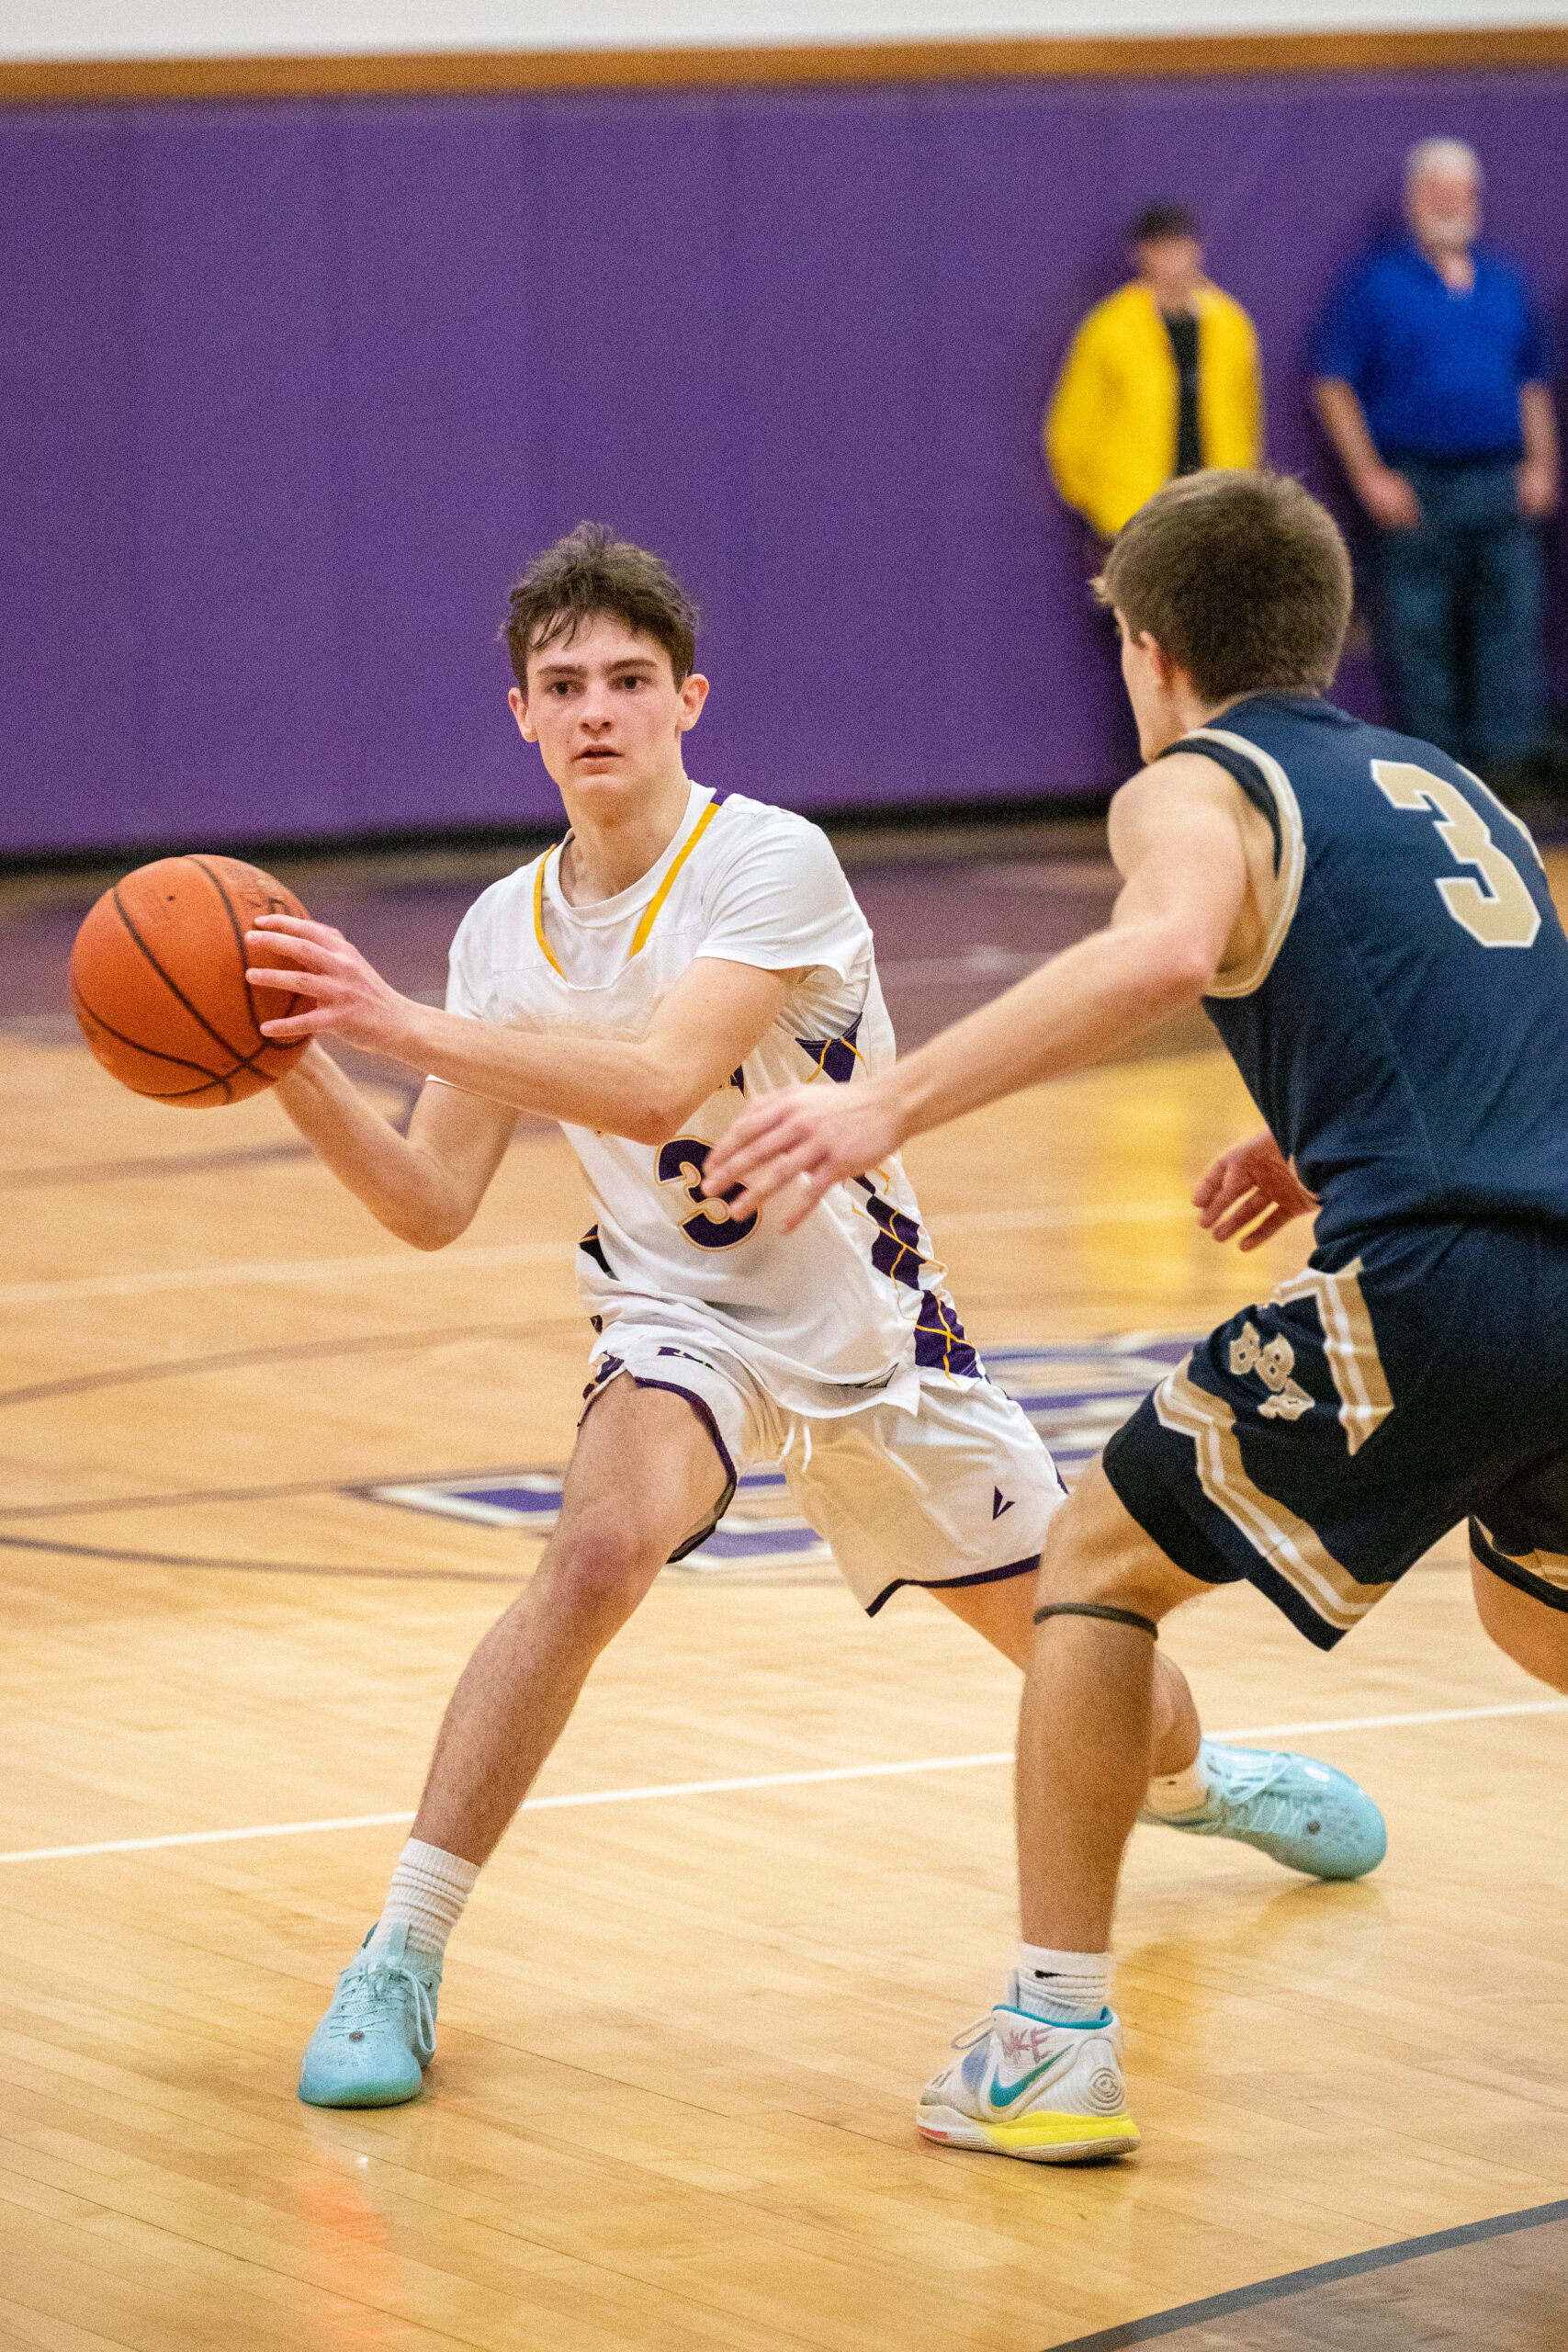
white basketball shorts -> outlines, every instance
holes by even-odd
[[[593,1356],[584,1413],[612,1380],[622,1376],[684,1396],[708,1430],[728,1484],[714,1520],[682,1544],[676,1558],[705,1542],[729,1505],[741,1470],[776,1464],[802,1517],[826,1540],[850,1589],[871,1615],[902,1585],[960,1588],[1033,1571],[1051,1515],[1066,1498],[1049,1453],[1019,1406],[984,1377],[955,1377],[935,1370],[919,1374],[917,1410],[880,1401],[829,1417],[788,1414],[767,1395],[739,1356],[723,1344],[695,1343],[691,1331],[622,1314],[608,1327]]]

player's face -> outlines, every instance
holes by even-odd
[[[614,616],[593,616],[571,638],[554,640],[529,658],[527,697],[514,687],[508,700],[525,740],[537,744],[547,771],[563,793],[583,805],[607,807],[625,799],[638,799],[682,777],[681,737],[696,722],[707,692],[707,680],[694,673],[677,687],[669,654],[656,640],[634,632]]]

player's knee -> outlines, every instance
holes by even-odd
[[[574,1614],[615,1621],[630,1613],[650,1586],[663,1562],[662,1546],[634,1528],[595,1522],[562,1532],[551,1548],[547,1566],[550,1583],[559,1600]]]
[[[1568,1692],[1568,1614],[1507,1583],[1472,1555],[1472,1590],[1481,1623],[1491,1640],[1526,1671],[1555,1690]]]
[[[1125,1609],[1156,1621],[1202,1588],[1168,1559],[1128,1512],[1099,1464],[1087,1472],[1066,1504],[1055,1513],[1048,1528],[1035,1597],[1035,1606],[1072,1602]]]

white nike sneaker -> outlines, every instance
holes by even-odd
[[[1077,2163],[1126,2154],[1137,2147],[1141,2134],[1126,2108],[1120,2024],[1110,2008],[1090,2024],[1062,2025],[1041,2020],[1005,2002],[956,2038],[953,2046],[966,2054],[927,2085],[917,2106],[917,2129],[932,2141],[1044,2163]]]

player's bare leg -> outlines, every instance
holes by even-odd
[[[1047,1611],[1036,1634],[1021,1711],[1016,1787],[1022,1942],[1003,2000],[957,2045],[964,2054],[925,2087],[916,2119],[924,2135],[948,2143],[1045,2162],[1077,2162],[1131,2152],[1140,2136],[1125,2104],[1119,2026],[1110,2005],[1111,1929],[1126,1841],[1139,1815],[1195,1834],[1235,1837],[1316,1876],[1356,1876],[1382,1858],[1384,1832],[1375,1806],[1345,1777],[1308,1759],[1201,1745],[1187,1771],[1150,1783],[1150,1758],[1166,1666],[1157,1650],[1156,1626],[1174,1608],[1211,1589],[1170,1563],[1127,1512],[1098,1464],[1051,1521],[1033,1606]],[[1191,1809],[1151,1811],[1162,1792],[1174,1788]]]
[[[1158,1652],[1151,1634],[1137,1625],[1065,1614],[1048,1618],[1038,1627],[1021,1710],[1016,1791],[1021,1924],[1030,1943],[1088,1953],[1107,1951],[1122,1852],[1144,1801],[1149,1769]],[[1173,1566],[1130,1516],[1096,1464],[1052,1521],[1033,1606],[1069,1604],[1117,1609],[1156,1623],[1182,1601],[1201,1596],[1209,1589]]]
[[[1568,1616],[1506,1582],[1472,1554],[1472,1589],[1482,1626],[1495,1644],[1531,1676],[1557,1691],[1568,1693]]]
[[[671,1553],[711,1517],[724,1492],[725,1475],[706,1430],[682,1397],[620,1377],[602,1391],[582,1426],[565,1480],[559,1521],[530,1584],[479,1645],[460,1679],[441,1727],[414,1830],[396,1868],[386,1910],[339,1982],[333,2002],[307,2048],[299,2097],[321,2106],[390,2106],[417,2096],[434,2047],[435,2005],[445,1946],[486,1860],[562,1730],[594,1660],[637,1607]]]
[[[413,1837],[477,1865],[486,1861],[565,1726],[592,1663],[638,1605],[673,1550],[710,1519],[725,1490],[725,1476],[708,1432],[685,1400],[666,1391],[639,1387],[623,1374],[603,1391],[583,1424],[565,1478],[559,1521],[529,1585],[481,1642],[459,1679],[440,1729]]]
[[[1027,1674],[1033,1656],[1036,1635],[1032,1614],[1041,1599],[1037,1577],[1025,1575],[968,1587],[931,1588],[933,1597]],[[1148,1776],[1173,1777],[1185,1773],[1197,1760],[1201,1735],[1198,1712],[1183,1673],[1168,1656],[1156,1652],[1151,1705],[1151,1736]]]

